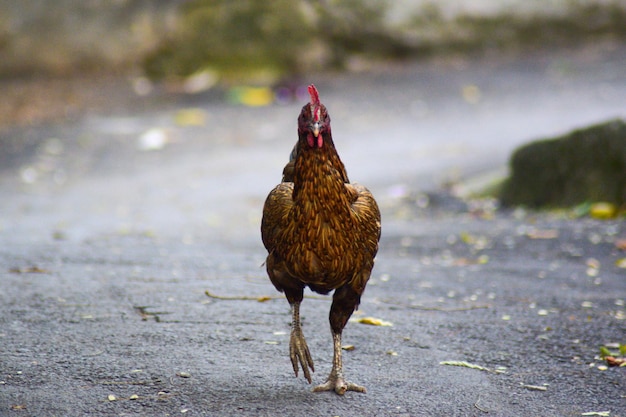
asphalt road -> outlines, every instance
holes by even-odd
[[[599,346],[626,343],[626,270],[617,265],[626,255],[619,242],[626,238],[624,220],[599,221],[555,212],[545,213],[500,209],[489,201],[460,201],[449,196],[441,184],[467,184],[479,174],[504,168],[509,152],[523,142],[616,117],[626,117],[626,47],[601,45],[572,51],[541,52],[525,57],[494,57],[470,60],[456,59],[391,66],[357,74],[312,77],[332,117],[335,142],[352,179],[368,186],[379,200],[383,214],[383,238],[373,274],[355,318],[372,317],[392,324],[380,327],[351,321],[344,332],[346,377],[368,388],[367,394],[313,393],[302,377],[294,378],[288,356],[289,308],[265,276],[259,229],[262,201],[277,181],[296,137],[295,120],[303,103],[252,108],[225,103],[216,92],[193,97],[155,94],[138,106],[112,100],[106,112],[91,113],[60,123],[3,129],[0,139],[0,416],[242,415],[373,416],[574,416],[609,411],[611,417],[626,416],[626,368],[603,368]],[[322,383],[331,367],[332,352],[327,299],[309,298],[302,305],[304,331],[317,367],[313,383]]]

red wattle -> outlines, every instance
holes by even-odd
[[[321,134],[319,134],[317,138],[317,144],[318,148],[321,148],[323,144],[323,139]]]
[[[314,138],[312,134],[310,132],[307,136],[307,140],[308,144],[310,147],[314,147]]]

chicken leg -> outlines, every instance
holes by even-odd
[[[337,394],[342,395],[347,391],[354,391],[364,393],[366,392],[365,387],[346,381],[343,375],[341,336],[341,332],[338,333],[333,331],[333,347],[334,351],[333,358],[333,367],[325,383],[317,386],[313,390],[314,392],[329,391],[335,391]]]
[[[331,330],[333,339],[333,365],[330,373],[325,383],[314,388],[314,392],[327,391],[334,391],[341,396],[347,391],[354,391],[363,393],[367,390],[363,387],[345,380],[343,373],[342,352],[342,331],[356,307],[360,301],[360,294],[356,292],[350,285],[344,285],[335,291],[329,317]]]
[[[301,366],[305,377],[309,384],[312,382],[309,369],[314,372],[314,364],[301,328],[300,315],[300,301],[296,301],[291,304],[292,312],[292,325],[290,341],[290,357],[296,377],[298,376],[299,368]]]

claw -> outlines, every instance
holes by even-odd
[[[312,382],[310,371],[314,372],[314,364],[305,339],[301,329],[299,310],[300,302],[296,302],[292,304],[292,326],[290,342],[290,357],[295,376],[298,377],[299,369],[301,366],[305,378],[309,384]]]
[[[302,368],[305,378],[309,384],[312,382],[311,375],[309,369],[314,372],[314,364],[304,337],[302,333],[299,329],[293,329],[291,334],[290,347],[290,358],[296,378],[298,375],[300,366]]]

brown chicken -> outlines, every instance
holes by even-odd
[[[343,328],[358,305],[374,264],[381,228],[379,208],[372,194],[363,186],[350,183],[344,166],[337,153],[332,138],[329,116],[325,107],[320,101],[316,88],[312,85],[308,87],[311,101],[303,107],[298,119],[298,141],[283,172],[283,181],[270,192],[264,205],[261,229],[263,242],[269,253],[266,262],[268,276],[278,291],[284,292],[292,310],[292,325],[290,343],[290,358],[297,378],[300,366],[309,384],[314,364],[302,331],[299,312],[305,286],[322,295],[334,291],[329,320],[332,333],[334,353],[332,369],[326,383],[315,387],[314,391],[334,391],[342,396],[346,391],[365,392],[365,388],[345,380],[343,374],[341,337]]]

